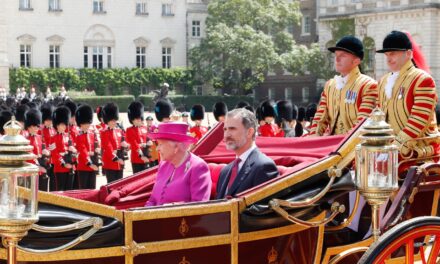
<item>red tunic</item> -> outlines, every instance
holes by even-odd
[[[54,172],[57,173],[65,173],[70,171],[70,169],[66,168],[63,166],[64,162],[64,160],[63,156],[67,153],[68,149],[68,147],[69,137],[67,133],[58,133],[54,136],[53,136],[51,140],[52,144],[51,149],[53,148],[53,151],[51,153],[52,164],[54,165]]]
[[[76,138],[76,147],[78,155],[78,159],[77,170],[80,171],[95,171],[91,168],[92,162],[89,153],[94,151],[94,148],[95,134],[89,131],[85,133],[81,132],[79,134]]]
[[[208,132],[208,128],[204,126],[194,126],[189,129],[190,134],[198,140],[199,140]]]
[[[37,134],[35,135],[29,134],[28,140],[30,141],[30,145],[34,146],[33,147],[32,153],[36,155],[38,159],[42,154],[42,138],[41,136]],[[38,165],[37,159],[32,159],[34,160],[28,160],[27,162]]]
[[[134,126],[132,126],[126,129],[126,140],[129,145],[130,143],[131,155],[131,162],[137,164],[143,164],[145,163],[139,156],[140,145],[146,143],[148,140],[148,132],[147,127],[143,126],[138,127]]]
[[[284,136],[284,132],[275,124],[271,124],[267,123],[259,127],[259,130],[260,136],[265,137],[282,137]]]
[[[69,125],[69,131],[68,131],[70,138],[73,141],[71,142],[76,142],[76,137],[78,136],[79,132],[79,130],[77,126],[73,125]]]
[[[41,126],[43,127],[40,129],[42,137],[42,141],[45,145],[48,149],[51,143],[51,138],[56,134],[56,130],[52,127]]]
[[[112,129],[108,128],[101,131],[100,135],[101,139],[102,153],[102,160],[103,166],[102,164],[103,169],[117,170],[121,170],[121,166],[116,159],[116,151],[120,148],[121,144],[121,140],[122,134],[121,130],[118,128]]]
[[[96,125],[96,130],[97,128],[98,132],[102,132],[101,131],[106,129],[107,127],[108,126],[104,123],[98,123],[100,124]]]

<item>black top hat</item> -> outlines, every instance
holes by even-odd
[[[275,109],[272,105],[272,103],[268,100],[267,100],[263,102],[262,103],[260,106],[261,112],[261,118],[264,119],[267,117],[276,117],[277,115]]]
[[[117,105],[113,103],[107,103],[102,109],[102,115],[104,123],[107,124],[109,121],[114,120],[119,120],[119,110]]]
[[[292,119],[292,104],[290,101],[282,100],[281,100],[276,103],[276,106],[278,114],[278,118],[277,123],[281,123],[282,121],[286,121],[290,122]]]
[[[156,103],[154,111],[155,110],[156,119],[161,122],[165,118],[169,118],[173,110],[173,106],[171,102],[170,101],[165,99],[162,99],[157,102]]]
[[[383,48],[380,50],[375,51],[378,53],[384,53],[390,51],[403,51],[410,50],[412,49],[412,45],[410,40],[407,35],[403,32],[399,31],[392,31],[392,32],[388,34],[385,38],[383,42]]]
[[[135,101],[129,104],[128,109],[127,114],[130,122],[131,124],[134,119],[139,119],[144,120],[144,106],[141,102],[137,101]]]
[[[197,105],[193,105],[192,109],[191,107],[190,116],[192,121],[201,120],[205,119],[204,118],[205,111],[205,107],[204,106],[200,104],[195,104]]]
[[[55,128],[60,124],[64,124],[67,126],[71,117],[71,113],[69,109],[65,106],[58,106],[53,113],[52,119],[53,121],[53,125]]]
[[[77,125],[86,124],[92,124],[93,122],[93,110],[90,106],[86,104],[81,104],[83,105],[79,106],[75,114],[75,118]]]
[[[29,128],[31,126],[35,126],[39,127],[41,124],[42,120],[42,116],[41,112],[37,109],[32,109],[27,112],[26,112],[24,125],[25,123],[25,129]]]
[[[223,102],[216,102],[213,107],[213,109],[212,111],[215,118],[218,122],[218,118],[221,116],[225,116],[228,111],[227,105]]]
[[[336,52],[334,51],[339,50],[345,51],[354,55],[358,57],[362,60],[364,56],[364,51],[362,42],[357,38],[353,36],[345,36],[337,42],[335,47],[329,47],[328,50],[332,52]]]

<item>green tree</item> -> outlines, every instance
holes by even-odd
[[[206,36],[201,42],[200,46],[193,48],[190,52],[190,58],[198,78],[202,81],[211,83],[215,88],[224,88],[228,92],[234,89],[239,93],[252,89],[257,85],[264,81],[265,77],[269,71],[284,69],[288,69],[295,75],[301,74],[308,68],[293,66],[299,61],[303,65],[308,62],[308,58],[316,58],[316,47],[311,52],[306,46],[297,46],[294,41],[293,36],[285,30],[289,27],[299,23],[300,19],[299,1],[277,0],[212,0],[208,6],[208,11]]]

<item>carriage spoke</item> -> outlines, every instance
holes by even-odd
[[[440,238],[437,234],[435,237],[435,240],[432,246],[432,248],[429,257],[428,262],[429,264],[436,263],[436,261],[439,255],[440,249]]]
[[[406,254],[406,264],[413,264],[414,262],[414,240],[410,240],[405,246]]]
[[[426,264],[425,252],[424,247],[422,244],[419,248],[421,258],[422,264]]]

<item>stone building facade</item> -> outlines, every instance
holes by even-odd
[[[378,79],[388,71],[384,54],[375,54],[375,50],[381,49],[383,40],[387,34],[393,30],[401,30],[408,31],[416,41],[420,45],[430,67],[431,73],[439,84],[440,78],[440,1],[436,0],[384,0],[380,1],[364,0],[319,0],[319,9],[318,13],[319,27],[318,26],[319,42],[323,50],[336,41],[331,26],[332,22],[341,19],[354,19],[354,25],[355,35],[363,40],[366,51],[368,61],[366,63],[367,67],[366,72],[374,78]]]

